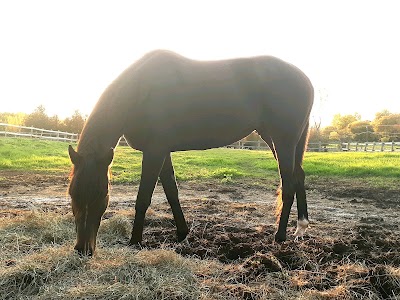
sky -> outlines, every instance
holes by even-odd
[[[312,1],[308,0],[296,1],[208,1],[150,1],[88,1],[81,0],[57,1],[24,1],[0,1],[0,112],[32,112],[38,105],[44,105],[49,115],[69,116],[77,109],[84,114],[89,114],[101,94],[111,81],[127,67],[147,52],[156,49],[168,49],[194,59],[209,60],[260,55],[273,55],[294,64],[305,72],[313,83],[316,93],[312,120],[326,125],[330,123],[334,114],[361,114],[363,120],[372,120],[376,112],[386,109],[395,113],[400,113],[400,44],[399,37],[400,21],[397,1]]]

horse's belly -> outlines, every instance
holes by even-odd
[[[194,117],[190,122],[180,121],[167,125],[160,130],[159,133],[160,140],[169,147],[172,151],[196,149],[205,149],[224,146],[239,140],[252,132],[256,127],[250,119],[245,121],[235,116],[210,114],[210,116],[201,118],[202,117]]]
[[[241,90],[237,90],[230,83],[223,87],[212,86],[205,89],[194,88],[190,90],[184,89],[173,90],[164,89],[152,91],[151,96],[136,109],[130,128],[130,138],[133,147],[143,149],[150,147],[164,147],[171,151],[197,149],[205,149],[223,146],[234,142],[244,137],[256,129],[257,125],[260,121],[260,109],[256,101],[247,97]]]
[[[144,151],[150,148],[154,148],[163,149],[168,151],[195,150],[207,149],[224,146],[232,143],[250,134],[256,127],[256,120],[249,116],[243,115],[235,115],[211,113],[207,115],[199,114],[189,114],[172,117],[167,111],[165,115],[160,115],[156,118],[150,117],[146,120],[135,122],[136,124],[130,131],[125,133],[125,135],[129,143],[133,148]]]

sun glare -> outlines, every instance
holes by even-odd
[[[397,88],[395,72],[400,68],[400,44],[393,40],[400,23],[391,4],[363,1],[322,3],[318,1],[286,2],[255,1],[250,3],[225,1],[183,2],[179,1],[157,2],[83,2],[22,1],[24,9],[20,9],[21,3],[7,1],[0,4],[0,30],[2,38],[0,78],[1,84],[0,93],[1,111],[18,112],[29,112],[42,103],[50,113],[67,116],[77,108],[85,114],[89,113],[104,89],[124,69],[147,52],[159,48],[169,49],[189,57],[202,60],[259,55],[274,55],[295,64],[310,77],[317,91],[323,90],[325,95],[322,99],[318,91],[314,113],[325,120],[330,118],[336,113],[350,113],[357,112],[369,119],[377,112],[385,108],[397,112],[400,93]]]

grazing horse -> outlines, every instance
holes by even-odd
[[[298,225],[295,235],[302,236],[308,225],[308,216],[304,183],[305,177],[302,167],[303,154],[307,143],[309,119],[314,97],[312,84],[305,74],[294,66],[275,57],[264,56],[214,61],[195,61],[168,51],[158,50],[147,54],[129,67],[109,85],[94,108],[85,125],[79,140],[77,152],[69,145],[69,155],[73,165],[69,190],[76,227],[77,241],[75,248],[80,254],[90,255],[94,253],[98,228],[109,201],[109,168],[113,159],[114,149],[123,134],[131,147],[143,151],[142,171],[135,209],[135,215],[130,244],[141,243],[145,216],[158,178],[161,182],[173,214],[177,230],[177,238],[180,242],[185,239],[189,231],[178,198],[178,191],[171,159],[171,152],[176,151],[208,149],[228,145],[256,130],[271,148],[278,163],[281,180],[278,225],[275,241],[285,241],[289,214],[296,194],[298,213]]]

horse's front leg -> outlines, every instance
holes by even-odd
[[[165,158],[165,154],[148,152],[143,152],[142,169],[141,178],[135,208],[136,212],[134,222],[131,238],[129,243],[133,245],[141,242],[142,240],[143,229],[145,216],[147,210],[150,205],[153,192],[157,182],[158,177],[163,166]]]
[[[179,242],[184,240],[189,232],[179,200],[178,195],[178,190],[177,186],[170,154],[166,156],[163,167],[160,174],[160,179],[168,201],[171,207],[177,229],[177,238]]]

